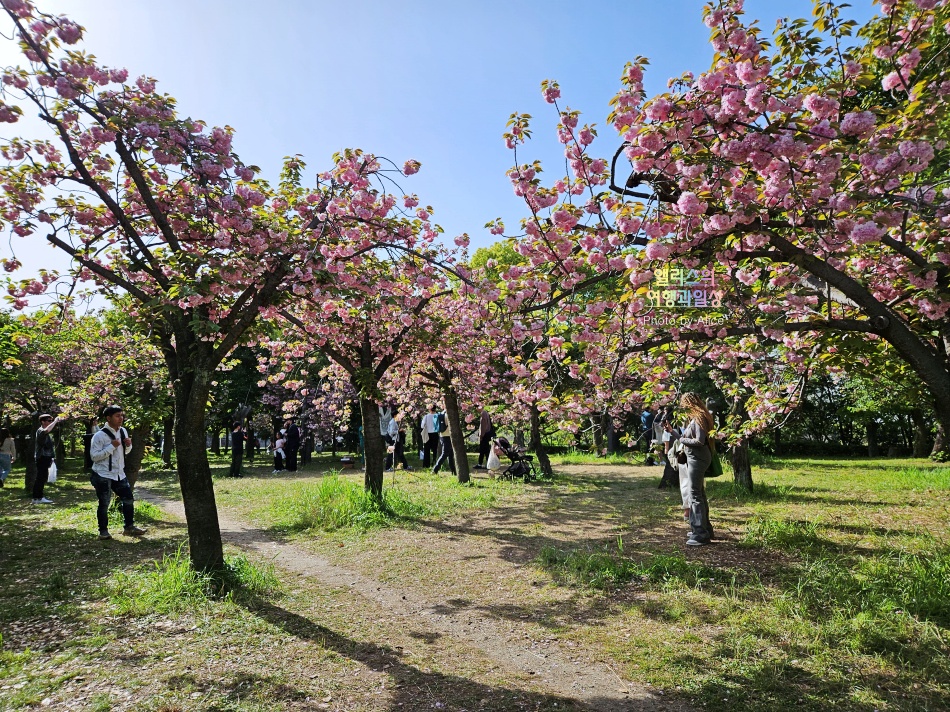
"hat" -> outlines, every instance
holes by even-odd
[[[45,420],[53,420],[54,416],[44,413],[39,416],[38,420],[42,421]]]
[[[118,405],[110,405],[105,407],[103,411],[103,417],[106,418],[113,415],[117,413],[123,412],[123,408]]]

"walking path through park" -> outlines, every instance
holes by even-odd
[[[549,691],[577,701],[588,709],[606,712],[669,710],[681,709],[679,705],[658,697],[621,679],[610,667],[577,649],[565,650],[554,641],[535,642],[515,621],[498,619],[476,609],[454,606],[443,600],[433,600],[425,594],[425,581],[417,588],[397,588],[335,564],[296,545],[277,540],[265,532],[236,519],[220,507],[219,518],[223,538],[225,542],[266,558],[287,571],[309,577],[331,587],[347,589],[383,608],[407,629],[416,630],[422,625],[432,634],[461,641],[480,651],[503,669],[526,675]],[[139,497],[154,504],[179,519],[184,519],[183,504],[160,497],[141,486],[136,490]]]

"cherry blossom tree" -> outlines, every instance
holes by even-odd
[[[438,240],[440,229],[430,222],[432,208],[419,206],[417,196],[403,196],[401,210],[414,210],[412,214],[386,217],[396,207],[393,195],[362,202],[365,220],[347,231],[345,240],[321,253],[333,281],[316,280],[295,289],[295,299],[279,313],[295,328],[286,330],[280,342],[271,342],[275,360],[285,364],[276,370],[278,380],[293,372],[295,378],[305,379],[309,373],[294,366],[316,350],[345,371],[359,397],[365,449],[365,489],[381,496],[385,463],[385,444],[380,431],[378,406],[384,401],[381,384],[388,371],[400,360],[416,358],[430,349],[439,324],[433,321],[437,300],[456,289],[469,290],[469,273],[457,248],[467,246],[467,236],[456,237],[456,247],[443,246]],[[376,170],[374,158],[353,155],[360,160],[368,186],[368,174]]]
[[[655,376],[667,369],[654,360],[678,344],[688,344],[686,354],[721,367],[736,391],[748,391],[731,438],[738,443],[794,406],[801,380],[821,365],[820,356],[842,332],[887,342],[928,387],[942,435],[950,428],[950,232],[950,191],[946,188],[949,6],[930,0],[881,2],[881,15],[857,30],[833,3],[816,2],[814,20],[780,24],[771,47],[755,24],[744,22],[741,2],[723,1],[704,10],[715,54],[712,67],[698,77],[688,74],[671,81],[671,90],[648,100],[642,87],[646,60],[639,57],[625,67],[609,119],[622,144],[604,157],[592,154],[598,128],[579,121],[579,111],[560,107],[560,87],[551,80],[542,85],[543,95],[559,112],[558,138],[564,146],[569,173],[549,187],[541,182],[540,163],[519,164],[509,172],[516,193],[523,196],[530,211],[517,247],[530,269],[509,279],[511,291],[530,310],[565,304],[567,319],[593,343],[608,343],[603,329],[615,327],[620,309],[643,325],[624,348],[647,355],[635,367]],[[571,311],[572,298],[606,281],[626,285],[620,299],[597,299]],[[530,137],[530,116],[514,114],[505,139],[515,150]],[[593,313],[610,314],[595,325],[587,321]],[[935,452],[948,449],[946,437],[938,437]]]
[[[331,285],[337,277],[330,256],[374,249],[393,240],[384,218],[396,201],[372,187],[369,181],[386,170],[377,160],[355,151],[337,155],[330,170],[320,174],[314,187],[303,187],[304,162],[298,157],[287,158],[276,188],[255,176],[258,170],[242,162],[232,149],[233,129],[179,116],[175,99],[157,90],[156,80],[144,76],[131,80],[125,70],[102,66],[89,54],[72,47],[82,38],[82,28],[70,19],[42,13],[28,0],[1,0],[26,66],[5,69],[0,86],[0,122],[15,123],[27,106],[49,130],[47,138],[16,138],[2,142],[0,217],[14,234],[30,240],[44,240],[72,257],[74,279],[94,280],[110,293],[127,293],[135,306],[129,311],[160,346],[174,390],[177,467],[188,525],[191,561],[197,569],[215,571],[224,565],[212,480],[204,445],[206,407],[215,369],[242,340],[261,315],[318,284]],[[49,286],[40,279],[11,285],[18,308]],[[409,161],[403,172],[414,173],[419,165]],[[7,259],[4,266],[15,271],[19,261]]]

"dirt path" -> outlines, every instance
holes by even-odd
[[[435,600],[425,593],[425,582],[420,581],[418,587],[396,587],[335,564],[296,545],[276,540],[265,532],[235,518],[223,509],[219,509],[219,521],[225,542],[260,555],[287,571],[306,576],[328,586],[348,590],[382,607],[403,629],[417,631],[422,627],[429,633],[461,641],[478,650],[502,668],[525,675],[548,691],[575,700],[587,709],[607,712],[669,710],[681,709],[680,705],[660,698],[622,679],[608,666],[585,650],[564,648],[555,640],[534,641],[525,627],[516,621],[495,617],[475,607],[453,605],[442,598]],[[183,504],[160,497],[141,486],[136,490],[139,497],[154,504],[179,519],[184,519]]]

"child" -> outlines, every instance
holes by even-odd
[[[275,442],[274,451],[274,469],[272,474],[284,471],[284,449],[286,430],[281,428]]]

